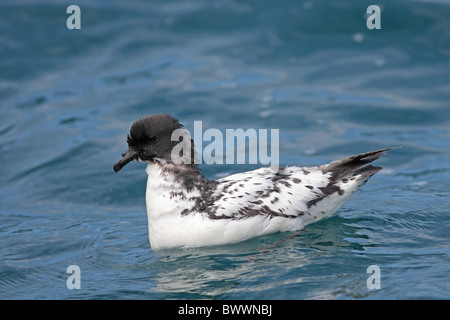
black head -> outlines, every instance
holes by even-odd
[[[171,153],[175,146],[180,143],[180,140],[172,141],[172,135],[174,131],[183,127],[178,120],[167,114],[155,114],[139,119],[133,124],[127,137],[128,149],[122,153],[122,158],[114,164],[114,171],[117,172],[121,170],[124,166],[133,160],[150,161],[154,161],[157,159],[171,160]]]

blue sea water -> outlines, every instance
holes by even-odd
[[[0,299],[450,299],[450,63],[450,1],[313,1],[161,0],[101,1],[20,0],[0,2]],[[126,146],[126,135],[132,122],[144,115],[163,112],[170,113],[192,130],[194,120],[203,120],[203,129],[266,128],[280,129],[280,165],[316,165],[372,149],[402,146],[376,162],[386,168],[371,179],[333,218],[308,226],[299,236],[283,233],[261,237],[237,244],[205,248],[152,251],[149,244],[145,205],[146,165],[133,162],[116,175],[111,168]],[[212,179],[258,167],[254,165],[201,165],[205,175]],[[368,30],[366,8],[373,3],[381,7],[381,29]],[[81,29],[68,30],[66,8],[73,3],[81,8]],[[67,287],[68,265],[80,266],[81,289]],[[368,266],[379,266],[380,288],[368,288]]]

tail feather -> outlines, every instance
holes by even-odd
[[[359,168],[351,172],[352,175],[359,175],[361,178],[362,179],[370,177],[376,173],[383,169],[384,168],[380,166],[366,165],[364,166]]]
[[[326,187],[318,188],[324,193],[306,203],[310,213],[314,216],[320,216],[324,218],[332,216],[359,188],[367,182],[369,178],[382,169],[382,167],[370,165],[369,164],[387,153],[384,152],[396,148],[387,148],[381,150],[373,151],[334,161],[328,164],[319,167],[323,173],[332,173],[329,177],[329,182]]]
[[[387,148],[384,149],[363,153],[339,160],[334,161],[322,167],[323,172],[332,172],[332,180],[337,181],[351,174],[352,176],[356,175],[360,175],[361,179],[370,177],[371,176],[383,168],[378,166],[366,165],[372,162],[384,155],[386,155],[386,151],[391,150],[396,148]]]

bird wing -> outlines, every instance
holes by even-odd
[[[214,203],[216,210],[209,214],[210,218],[219,219],[241,219],[259,215],[263,215],[271,218],[273,217],[296,218],[308,213],[308,203],[324,193],[320,188],[327,186],[329,182],[330,173],[324,173],[316,167],[312,168],[289,167],[285,168],[280,168],[276,171],[269,168],[263,168],[248,172],[240,173],[236,174],[217,180],[216,196],[220,195]]]
[[[217,187],[213,197],[214,203],[207,215],[212,219],[243,219],[260,215],[270,218],[276,217],[293,218],[303,217],[303,219],[319,220],[332,215],[374,174],[383,168],[367,164],[377,159],[391,149],[385,149],[369,152],[334,161],[326,165],[314,167],[283,167],[276,170],[271,168],[262,168],[252,171],[236,174],[217,180]]]

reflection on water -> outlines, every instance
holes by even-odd
[[[200,248],[192,248],[164,250],[156,254],[158,261],[157,268],[152,270],[156,272],[154,286],[151,291],[171,293],[175,295],[180,292],[188,293],[190,298],[227,298],[248,299],[248,293],[255,292],[265,295],[267,299],[278,299],[282,297],[270,294],[271,288],[289,286],[302,283],[306,286],[310,285],[311,277],[327,281],[329,275],[322,274],[334,251],[345,248],[352,250],[364,250],[363,246],[343,238],[349,232],[354,232],[353,228],[347,227],[343,228],[337,222],[324,228],[320,226],[302,231],[294,237],[291,233],[283,233],[251,240],[236,245]],[[297,298],[305,298],[299,291]],[[352,235],[357,238],[364,238],[364,236]]]

